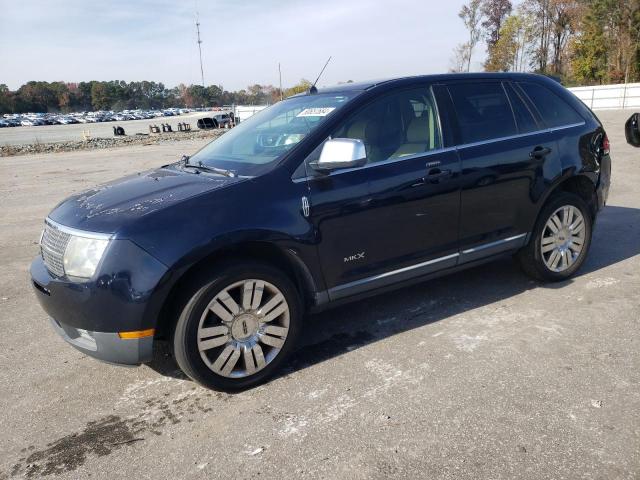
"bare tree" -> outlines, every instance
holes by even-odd
[[[521,4],[518,8],[518,12],[517,14],[521,19],[521,29],[518,33],[517,44],[518,42],[518,50],[517,63],[515,67],[515,71],[526,71],[531,64],[531,60],[536,50],[536,44],[537,40],[536,35],[536,29],[537,19],[530,14]]]
[[[485,29],[487,42],[489,49],[490,49],[496,44],[499,39],[502,25],[507,16],[511,13],[513,7],[510,0],[482,0],[481,11],[483,17],[482,26]]]
[[[454,50],[453,55],[451,59],[451,66],[450,71],[456,73],[464,72],[468,68],[469,62],[469,52],[471,51],[468,43],[465,42],[456,46]]]
[[[465,44],[467,49],[466,55],[467,59],[466,71],[470,72],[471,60],[474,49],[480,39],[481,34],[480,23],[482,19],[482,14],[481,10],[482,0],[470,0],[468,5],[463,5],[459,13],[459,16],[462,20],[469,33],[469,41]]]
[[[617,46],[615,66],[620,73],[621,80],[628,84],[631,72],[640,69],[640,0],[623,0],[618,3],[619,12],[618,16],[617,41]]]
[[[535,34],[538,40],[538,44],[533,53],[533,61],[536,68],[539,72],[546,72],[549,58],[549,48],[551,40],[552,24],[552,9],[551,4],[552,0],[525,0],[522,4],[522,8],[530,17],[535,19]]]
[[[552,72],[557,74],[564,73],[564,58],[566,55],[566,49],[569,37],[575,33],[582,9],[582,2],[575,0],[550,0],[550,23],[551,53],[551,66]]]

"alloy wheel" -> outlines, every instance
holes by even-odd
[[[224,377],[235,378],[247,377],[265,368],[278,355],[284,344],[288,335],[290,314],[289,306],[282,292],[273,284],[257,279],[246,279],[232,284],[221,290],[210,302],[201,317],[197,332],[197,344],[200,355],[205,364],[215,373]]]
[[[547,268],[554,272],[562,272],[573,266],[583,251],[586,234],[585,220],[580,209],[572,205],[566,205],[559,208],[550,216],[543,229],[541,241],[541,254]]]

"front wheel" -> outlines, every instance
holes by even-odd
[[[552,197],[543,208],[533,232],[529,244],[520,251],[517,256],[523,270],[534,278],[545,281],[559,281],[569,278],[580,268],[586,257],[591,242],[592,232],[592,219],[587,204],[577,195],[563,192]]]
[[[247,388],[261,383],[274,373],[294,346],[301,324],[301,306],[296,288],[284,274],[268,265],[257,263],[248,263],[223,266],[214,274],[196,282],[193,294],[183,308],[174,332],[173,345],[177,363],[188,376],[207,387],[224,390],[235,390]]]

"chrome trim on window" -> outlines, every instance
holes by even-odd
[[[580,123],[577,123],[539,130],[531,132],[486,140],[482,141],[474,142],[459,145],[456,149],[462,149],[482,145],[498,142],[527,137],[528,136],[547,133],[551,133],[557,131],[575,127],[582,126],[586,124],[584,121]]]
[[[449,147],[445,148],[440,148],[420,153],[393,158],[378,162],[365,164],[364,166],[335,171],[327,175],[307,176],[291,180],[295,183],[299,183],[305,181],[317,179],[323,179],[349,172],[362,170],[374,167],[391,164],[399,162],[418,158],[431,156],[436,154],[449,152],[457,149],[454,147]]]
[[[520,134],[463,144],[453,147],[440,148],[429,151],[387,160],[379,162],[367,164],[361,167],[352,168],[333,172],[328,175],[308,176],[292,179],[293,183],[299,183],[316,179],[321,179],[357,170],[361,170],[382,165],[386,165],[402,161],[414,159],[466,148],[526,137],[539,134],[550,133],[575,127],[583,126],[587,123],[584,121],[577,123],[571,124]]]

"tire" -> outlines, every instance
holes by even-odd
[[[295,346],[301,328],[302,308],[299,294],[290,279],[280,271],[266,264],[256,262],[222,263],[210,274],[201,275],[193,281],[185,300],[175,327],[172,341],[175,358],[182,371],[193,380],[208,388],[226,391],[235,391],[252,387],[264,382],[275,373]]]
[[[574,194],[563,192],[553,195],[547,202],[540,213],[529,242],[516,256],[522,269],[533,278],[543,281],[555,282],[564,280],[574,275],[582,265],[587,255],[591,243],[593,219],[588,206],[582,198]],[[570,208],[573,216],[569,213],[572,229],[568,229],[563,218],[568,212]],[[558,234],[554,234],[553,229],[558,227],[558,220],[563,225]],[[582,224],[579,223],[578,211],[582,218]],[[555,224],[550,218],[555,217]],[[556,267],[552,268],[556,260]]]

